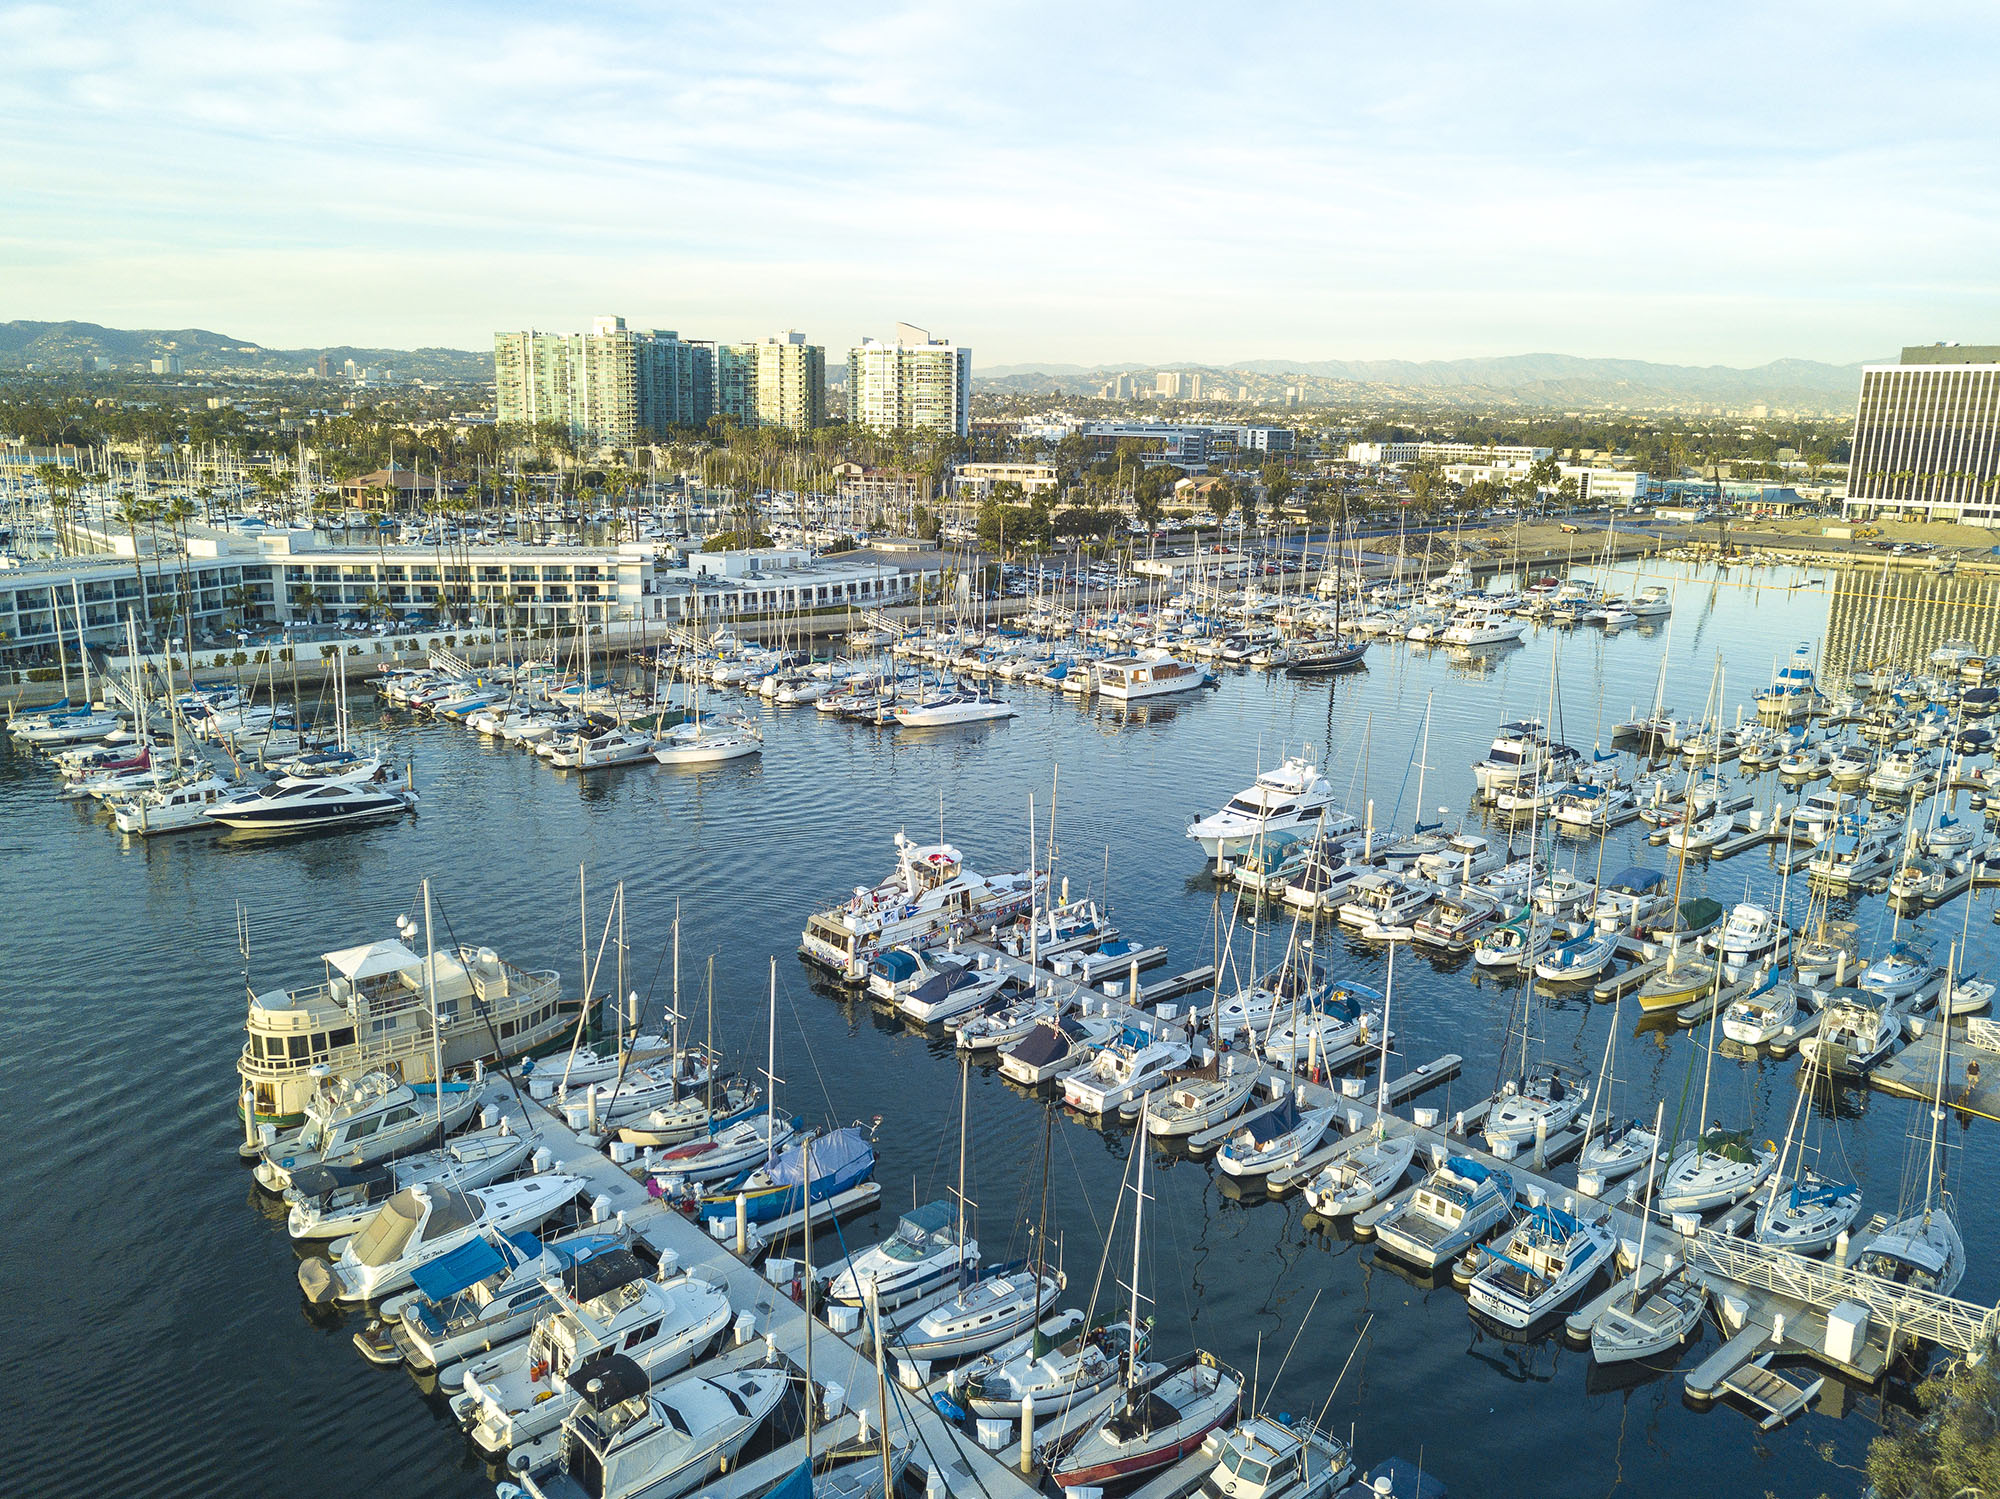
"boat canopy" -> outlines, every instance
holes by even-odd
[[[846,1128],[821,1136],[802,1149],[795,1147],[784,1152],[768,1166],[769,1179],[777,1187],[797,1187],[804,1182],[806,1171],[806,1153],[810,1152],[810,1168],[813,1179],[844,1176],[866,1164],[873,1156],[873,1147],[858,1129]]]
[[[490,1236],[482,1236],[416,1268],[412,1273],[418,1290],[433,1302],[439,1302],[493,1275],[509,1269],[509,1258]],[[529,1259],[540,1255],[543,1247],[532,1232],[524,1231],[508,1238],[508,1245],[520,1259]]]
[[[592,1409],[601,1413],[629,1400],[645,1395],[650,1388],[650,1381],[643,1367],[624,1353],[611,1353],[587,1361],[563,1381],[580,1396]]]
[[[1482,1182],[1488,1179],[1491,1174],[1488,1167],[1473,1159],[1454,1155],[1447,1158],[1447,1168],[1460,1177],[1473,1182]]]
[[[917,973],[918,958],[908,950],[899,947],[887,950],[877,956],[871,965],[871,971],[897,983],[905,982]]]
[[[1294,1095],[1288,1094],[1284,1100],[1268,1112],[1252,1120],[1246,1127],[1246,1132],[1258,1147],[1265,1146],[1297,1128],[1300,1121],[1300,1115]]]
[[[561,1279],[565,1292],[576,1302],[591,1302],[622,1287],[648,1278],[648,1268],[630,1249],[619,1248],[578,1260],[561,1270]]]
[[[953,1207],[948,1200],[939,1199],[915,1208],[899,1218],[898,1233],[907,1237],[916,1238],[942,1233],[951,1228],[955,1220]]]
[[[1072,1042],[1080,1035],[1080,1030],[1072,1032],[1067,1026],[1045,1022],[1039,1024],[1012,1049],[1011,1055],[1024,1065],[1039,1068],[1065,1057],[1073,1048]]]
[[[1581,1227],[1579,1220],[1569,1213],[1552,1205],[1545,1203],[1532,1209],[1527,1219],[1531,1225],[1553,1238],[1567,1239],[1576,1235]]]
[[[1648,892],[1665,884],[1665,876],[1662,872],[1639,866],[1629,866],[1613,876],[1609,883],[1610,888],[1633,894]]]
[[[373,977],[422,967],[423,960],[400,941],[390,939],[325,954],[324,959],[328,966],[343,977],[356,982]]]

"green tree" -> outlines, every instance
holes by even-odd
[[[1289,466],[1281,462],[1270,461],[1263,464],[1260,476],[1268,501],[1274,509],[1291,496],[1295,488],[1295,478]]]
[[[1230,514],[1234,511],[1237,501],[1237,495],[1234,487],[1228,480],[1218,480],[1210,486],[1207,496],[1207,505],[1219,526],[1226,522]]]
[[[1955,1366],[1943,1375],[1925,1380],[1916,1393],[1924,1418],[1880,1435],[1871,1443],[1866,1464],[1871,1487],[1887,1499],[1953,1499],[1957,1496],[2000,1495],[2000,1381],[1990,1357],[1976,1366]]]
[[[116,519],[127,528],[132,550],[132,560],[137,589],[135,604],[146,597],[145,582],[137,531],[140,524],[150,519],[151,505],[126,491],[121,496],[114,512]]]

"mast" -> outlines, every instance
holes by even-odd
[[[1649,1153],[1646,1178],[1646,1198],[1641,1215],[1641,1231],[1636,1254],[1632,1294],[1629,1303],[1630,1309],[1636,1311],[1641,1293],[1644,1268],[1644,1249],[1652,1212],[1653,1195],[1656,1183],[1655,1174],[1660,1135],[1663,1126],[1664,1104],[1664,1098],[1656,1105],[1656,1121]]]
[[[1150,1092],[1142,1096],[1141,1114],[1135,1137],[1135,1147],[1139,1156],[1135,1189],[1135,1203],[1131,1314],[1128,1332],[1127,1385],[1136,1384],[1141,1296],[1139,1282],[1141,1261],[1143,1204],[1145,1200],[1144,1188]]]
[[[957,1232],[959,1248],[959,1276],[962,1287],[966,1258],[966,1162],[969,1090],[969,1069],[970,1051],[960,1047],[961,1073],[961,1133],[958,1166],[958,1215]]]
[[[444,1146],[445,1134],[443,1096],[442,1038],[439,1024],[435,977],[436,973],[431,914],[431,897],[428,876],[422,882],[426,952],[426,983],[431,1014],[431,1026],[433,1038],[433,1086],[437,1109],[437,1122],[440,1148]]]
[[[1390,1010],[1393,994],[1394,957],[1396,945],[1393,941],[1389,944],[1387,977],[1385,988],[1382,1022],[1382,1044],[1378,1083],[1377,1116],[1375,1123],[1375,1133],[1378,1140],[1384,1138],[1386,1131],[1387,1092],[1388,1082],[1387,1064],[1390,1044]]]
[[[776,988],[776,960],[774,955],[770,960],[770,1005],[767,1047],[767,1066],[765,1074],[767,1084],[766,1109],[767,1166],[774,1155],[775,1092],[777,1081],[775,1074]],[[804,1162],[804,1189],[809,1196],[810,1186],[809,1157]]]

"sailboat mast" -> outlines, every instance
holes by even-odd
[[[774,1155],[775,1090],[777,1081],[775,1074],[776,988],[776,960],[774,955],[770,960],[770,1005],[767,1044],[767,1066],[765,1073],[767,1085],[766,1110],[767,1164]],[[809,1156],[804,1162],[803,1171],[805,1182],[804,1190],[809,1194],[810,1186]]]
[[[1142,1096],[1141,1116],[1134,1138],[1139,1157],[1135,1190],[1134,1241],[1131,1294],[1132,1306],[1128,1339],[1127,1378],[1128,1384],[1136,1382],[1136,1374],[1140,1320],[1140,1276],[1144,1190],[1150,1092]]]
[[[1664,1115],[1664,1098],[1656,1105],[1656,1121],[1649,1153],[1646,1175],[1646,1193],[1641,1215],[1641,1230],[1635,1257],[1633,1287],[1630,1305],[1634,1311],[1638,1306],[1643,1279],[1645,1242],[1651,1218],[1657,1158]]]
[[[433,1041],[433,1086],[436,1103],[440,1149],[444,1145],[445,1132],[443,1098],[442,1040],[439,1022],[436,987],[436,977],[431,914],[430,886],[427,875],[422,882],[426,952],[426,975]]]
[[[957,1193],[958,1219],[959,1270],[962,1281],[965,1267],[966,1225],[966,1161],[969,1093],[969,1050],[960,1047],[961,1073],[961,1133],[958,1166],[958,1189]]]

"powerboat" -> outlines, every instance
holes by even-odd
[[[1770,908],[1747,900],[1734,906],[1720,934],[1709,939],[1707,946],[1719,953],[1726,968],[1744,969],[1771,958],[1785,936],[1784,928]]]
[[[464,1124],[478,1104],[478,1092],[464,1084],[446,1084],[441,1118],[435,1092],[427,1087],[423,1095],[388,1072],[370,1072],[355,1078],[325,1078],[306,1105],[305,1122],[295,1130],[274,1135],[262,1145],[254,1177],[266,1190],[282,1193],[292,1185],[291,1173],[315,1165],[358,1167],[415,1149],[442,1131],[447,1134]]]
[[[1126,1029],[1119,1039],[1104,1046],[1085,1068],[1063,1077],[1064,1103],[1084,1114],[1103,1115],[1163,1084],[1175,1070],[1186,1066],[1192,1053],[1188,1041],[1177,1032],[1162,1037]]]
[[[1379,1244],[1391,1253],[1422,1268],[1435,1268],[1453,1259],[1497,1225],[1510,1211],[1514,1197],[1513,1173],[1502,1167],[1490,1167],[1469,1157],[1450,1156],[1375,1225]]]
[[[980,1008],[993,998],[1010,979],[1005,969],[984,967],[980,957],[938,973],[905,994],[898,1003],[900,1012],[921,1024],[941,1024]]]
[[[498,1499],[679,1499],[728,1467],[782,1399],[793,1378],[783,1369],[754,1367],[710,1376],[688,1376],[656,1388],[644,1367],[620,1352],[594,1363],[562,1430],[558,1450],[544,1463],[531,1462],[516,1470],[514,1482],[496,1485]]]
[[[918,1321],[896,1336],[896,1352],[902,1357],[914,1360],[934,1361],[977,1354],[1009,1341],[1035,1324],[1039,1311],[1051,1306],[1065,1285],[1061,1274],[1016,1266],[983,1276],[926,1312]]]
[[[416,1269],[475,1240],[533,1227],[555,1214],[586,1189],[586,1178],[570,1174],[550,1173],[464,1192],[432,1183],[405,1188],[387,1199],[351,1238],[334,1243],[332,1259],[309,1258],[301,1262],[297,1275],[308,1300],[317,1305],[378,1299],[411,1284]]]
[[[426,1267],[417,1290],[384,1303],[383,1317],[369,1322],[354,1340],[364,1355],[377,1364],[404,1362],[417,1371],[440,1370],[440,1384],[454,1390],[463,1384],[461,1360],[490,1352],[527,1335],[555,1307],[553,1288],[562,1286],[562,1274],[590,1259],[629,1249],[627,1230],[591,1226],[541,1241],[527,1234],[480,1242],[480,1249],[467,1254],[468,1262]],[[642,1279],[650,1272],[629,1252],[618,1273]]]
[[[926,695],[914,703],[894,709],[895,722],[905,727],[945,726],[1010,718],[1018,712],[1012,705],[986,692],[961,690],[943,691]]]
[[[845,1265],[832,1275],[825,1294],[830,1301],[847,1306],[864,1306],[869,1299],[871,1287],[882,1308],[891,1309],[924,1296],[952,1282],[971,1278],[981,1258],[977,1241],[957,1237],[953,1204],[941,1199],[903,1213],[890,1237],[849,1256]]]
[[[526,1163],[535,1142],[533,1136],[515,1132],[505,1119],[493,1129],[459,1136],[441,1148],[414,1153],[372,1166],[350,1167],[316,1165],[291,1168],[286,1192],[288,1233],[295,1240],[324,1240],[342,1237],[357,1230],[382,1203],[397,1191],[422,1183],[443,1182],[460,1189],[480,1188],[513,1172]]]
[[[1196,1499],[1328,1499],[1354,1472],[1347,1442],[1304,1421],[1261,1413],[1242,1421],[1222,1436],[1215,1463],[1195,1491]],[[1436,1499],[1436,1495],[1424,1494],[1417,1499]],[[1392,1487],[1389,1496],[1402,1493]]]
[[[1662,872],[1639,866],[1629,866],[1612,876],[1600,886],[1598,898],[1591,909],[1592,924],[1602,933],[1633,932],[1673,907],[1673,895]]]
[[[1331,837],[1354,828],[1354,818],[1336,809],[1331,817],[1326,816],[1333,803],[1333,788],[1314,763],[1302,756],[1287,757],[1279,767],[1259,774],[1253,784],[1237,794],[1219,811],[1190,823],[1186,835],[1197,842],[1210,860],[1233,856],[1268,834],[1313,826]]]
[[[1900,1007],[1854,988],[1829,990],[1822,1005],[1822,1017],[1817,1032],[1800,1040],[1799,1050],[1826,1074],[1864,1074],[1900,1047],[1905,1023]]]
[[[415,811],[418,799],[415,790],[386,783],[386,770],[371,763],[349,777],[310,778],[287,775],[265,785],[217,800],[204,811],[208,821],[233,829],[256,831],[290,831],[375,821]]]
[[[1770,1042],[1795,1023],[1800,1013],[1798,990],[1790,983],[1781,982],[1759,990],[1754,994],[1733,1000],[1725,1008],[1719,1020],[1724,1037],[1745,1046],[1760,1046]]]
[[[597,1373],[607,1354],[620,1354],[653,1379],[676,1373],[696,1361],[729,1325],[733,1314],[726,1290],[691,1274],[652,1279],[629,1250],[591,1257],[560,1272],[561,1287],[552,1309],[526,1338],[466,1364],[462,1390],[449,1404],[479,1449],[499,1457],[557,1428],[582,1396],[581,1382]]]
[[[1489,1250],[1466,1290],[1473,1310],[1511,1328],[1527,1328],[1576,1297],[1612,1259],[1615,1235],[1606,1220],[1590,1221],[1546,1203],[1531,1208],[1497,1247]]]

